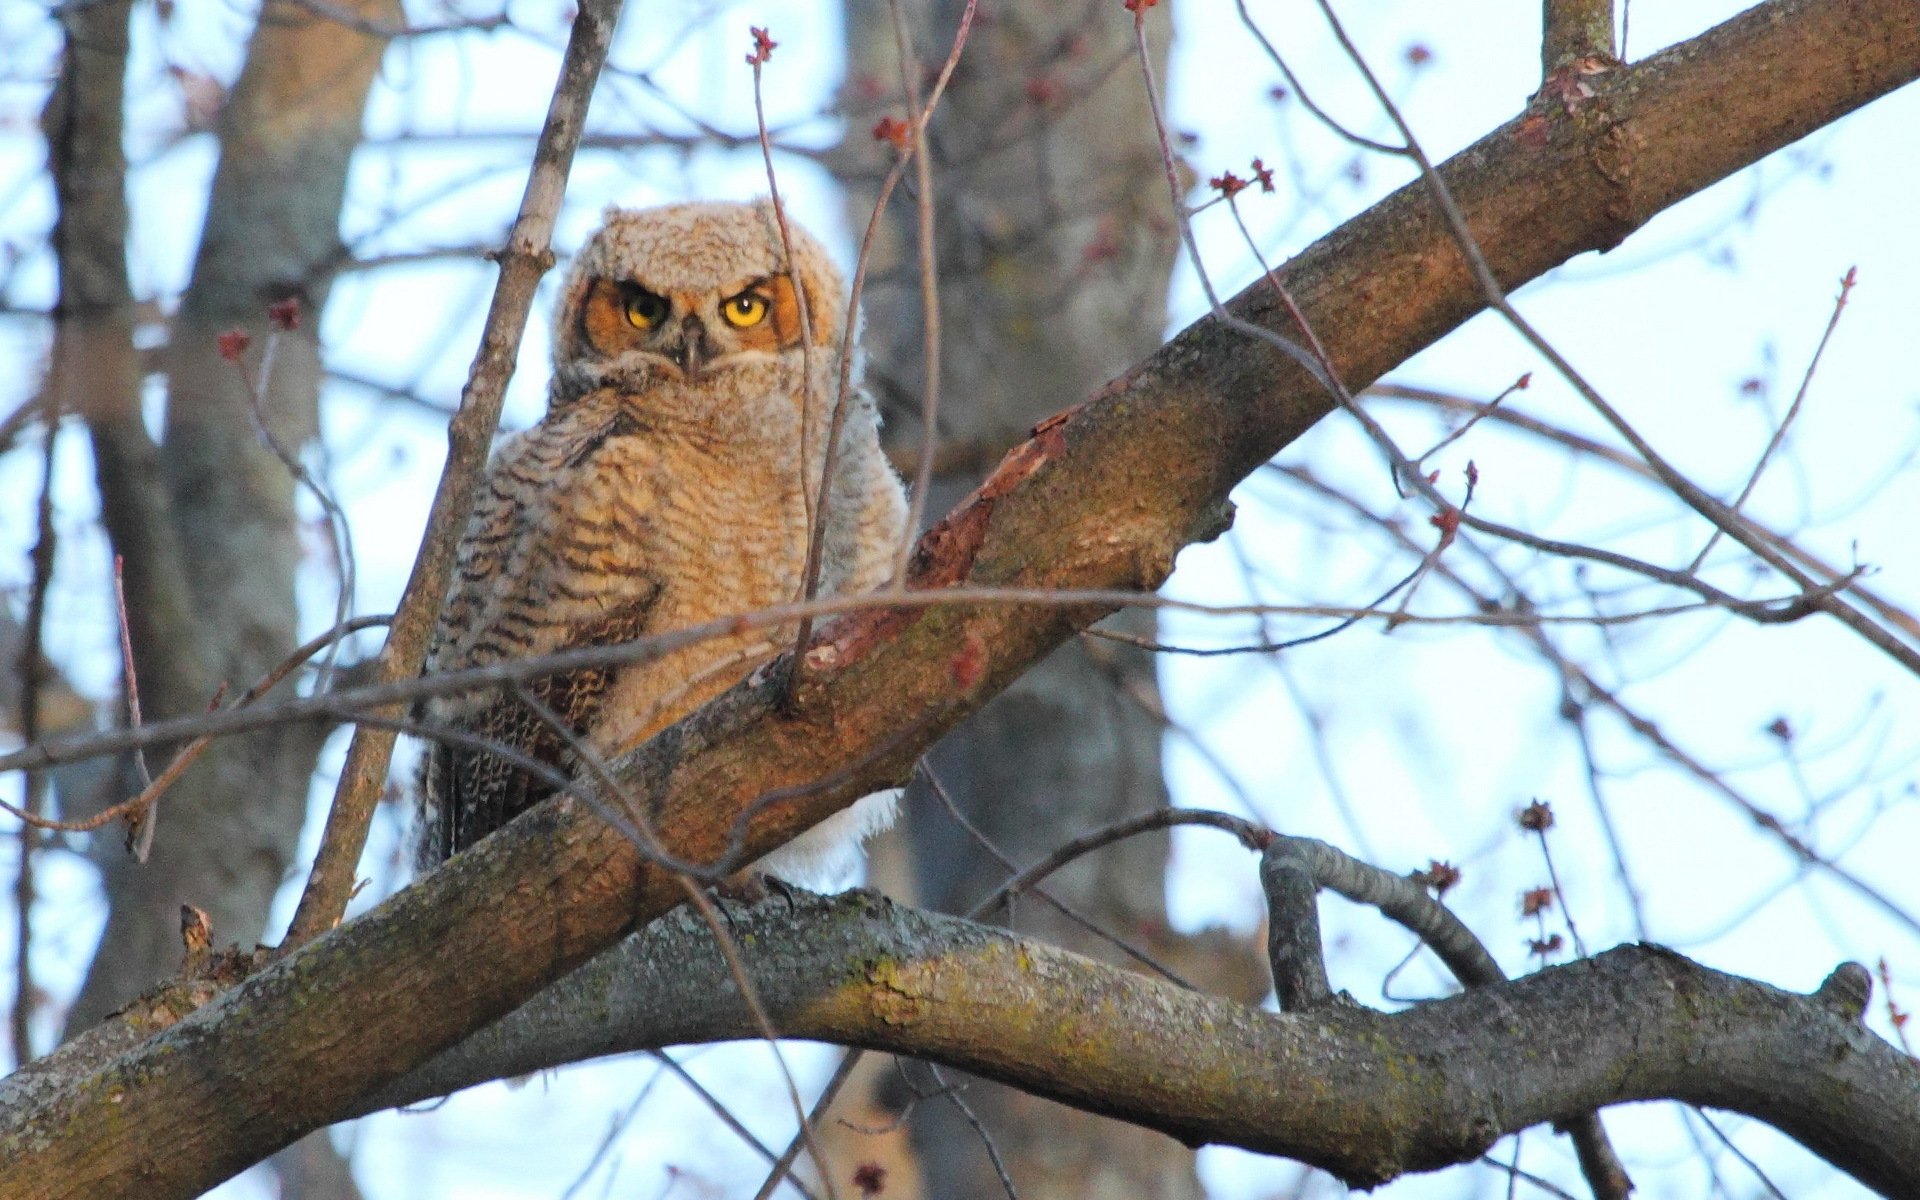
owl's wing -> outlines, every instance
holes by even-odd
[[[431,749],[423,772],[423,790],[433,815],[438,816],[437,845],[430,848],[437,861],[467,847],[554,793],[551,783],[505,757],[476,745],[440,742]],[[518,692],[496,693],[458,724],[464,733],[569,775],[576,764],[565,737],[540,709],[559,719],[574,738],[581,738],[592,725],[618,668],[610,666],[582,668],[533,678],[522,686],[538,707],[527,704]],[[576,631],[573,639],[555,651],[633,640],[646,630],[652,596]]]
[[[503,447],[488,472],[479,502],[459,547],[456,579],[435,635],[427,670],[445,671],[629,640],[645,633],[659,584],[627,562],[616,578],[617,586],[576,587],[592,567],[573,559],[568,536],[587,490],[596,486],[593,460],[609,439],[632,431],[617,413],[603,421],[581,421],[577,415],[542,425]],[[515,755],[570,774],[573,763],[565,737],[512,689],[430,699],[417,713],[426,723],[468,735],[468,741],[435,741],[422,759],[418,792],[421,822],[418,858],[425,868],[472,844],[555,791],[550,782],[516,764]],[[522,684],[526,694],[557,716],[576,737],[590,728],[618,668],[592,667],[536,677]]]

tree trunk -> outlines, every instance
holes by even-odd
[[[319,362],[316,333],[336,252],[346,171],[385,41],[292,5],[267,6],[220,122],[221,153],[193,277],[172,330],[164,439],[156,446],[142,420],[126,261],[127,219],[121,132],[129,3],[76,6],[67,17],[68,52],[44,121],[60,191],[61,307],[51,396],[87,420],[95,453],[103,519],[124,568],[135,671],[147,720],[201,712],[221,689],[232,697],[276,666],[298,642],[294,580],[300,554],[293,475],[256,432],[256,418],[296,453],[316,432]],[[111,827],[93,840],[109,909],[107,925],[66,1028],[84,1030],[175,969],[181,958],[180,911],[189,902],[210,914],[216,939],[248,944],[261,937],[274,895],[289,874],[325,726],[294,726],[217,744],[167,793],[147,863],[134,862]],[[357,1197],[350,1175],[321,1133],[282,1158],[283,1193],[318,1198]],[[242,369],[221,355],[220,335],[234,328],[251,334],[245,378],[256,378],[270,331],[266,308],[289,297],[300,303],[299,328],[282,332],[257,418]],[[395,0],[354,0],[341,9],[373,22],[400,19]],[[120,794],[62,794],[69,811],[115,802],[138,783],[123,769]]]
[[[242,370],[219,355],[219,336],[232,328],[251,334],[245,369],[256,372],[269,331],[266,307],[290,296],[302,301],[300,327],[281,336],[261,415],[281,445],[296,450],[311,438],[317,423],[318,353],[314,332],[327,294],[326,264],[335,257],[346,170],[384,42],[290,5],[273,5],[255,33],[243,72],[220,119],[221,155],[195,270],[171,335],[165,439],[155,448],[138,420],[137,379],[127,376],[94,426],[104,508],[116,552],[125,558],[136,665],[148,720],[201,712],[222,686],[234,696],[278,664],[297,643],[294,575],[299,556],[294,478],[258,435]],[[95,840],[112,914],[68,1027],[81,1030],[174,969],[180,959],[179,905],[191,902],[211,914],[216,939],[248,943],[261,936],[270,903],[289,871],[322,732],[312,725],[215,744],[165,798],[150,862],[133,863],[110,832]],[[370,20],[398,19],[392,0],[364,0],[347,8]]]
[[[928,133],[936,205],[942,398],[936,420],[943,461],[925,511],[944,514],[1027,429],[1161,343],[1176,235],[1127,19],[1089,20],[1085,6],[1003,2],[983,11]],[[1011,860],[1024,865],[1075,835],[1168,802],[1161,771],[1154,664],[1144,652],[1076,642],[1055,654],[939,744],[927,759],[934,775],[967,820]],[[1166,1137],[1102,1120],[981,1080],[965,1079],[962,1098],[990,1135],[1023,1197],[1200,1197],[1191,1152]],[[889,451],[910,477],[922,443],[923,329],[915,171],[909,168],[875,244],[864,297],[869,380],[887,407]],[[842,160],[854,231],[863,231],[895,148],[869,132],[883,115],[907,121],[895,28],[884,0],[849,0],[849,133]],[[1171,950],[1165,904],[1166,837],[1139,837],[1081,863],[1049,883],[1050,893],[1099,926],[1163,956]],[[904,821],[914,893],[926,906],[965,913],[1008,869],[945,810],[936,790],[920,780],[909,788]],[[930,1099],[914,1107],[910,1130],[931,1195],[987,1196],[1002,1189],[982,1140],[958,1105]],[[965,6],[958,0],[906,2],[924,97],[930,90]],[[1026,899],[1014,915],[1022,928],[1092,956],[1114,959],[1114,948],[1039,902]],[[921,1072],[877,1072],[879,1108],[903,1107],[909,1081],[924,1091],[937,1086]],[[1131,612],[1119,624],[1150,634],[1152,614]],[[1169,40],[1161,33],[1152,45],[1156,71],[1164,71]],[[846,1152],[865,1154],[857,1133]]]

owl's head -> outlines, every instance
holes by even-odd
[[[689,382],[748,363],[763,362],[801,348],[804,328],[817,352],[832,353],[841,342],[846,287],[823,246],[788,217],[795,271],[791,273],[772,203],[764,200],[753,203],[697,202],[634,210],[611,208],[575,259],[559,301],[554,326],[554,362],[557,383],[575,377],[588,386],[608,368],[643,369]]]

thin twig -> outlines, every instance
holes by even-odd
[[[552,262],[551,236],[591,96],[618,19],[623,0],[584,0],[578,8],[520,208],[501,258],[501,273],[458,413],[448,427],[449,453],[433,502],[421,548],[377,663],[380,681],[390,684],[419,675],[453,574],[457,544],[471,510],[537,284]],[[385,786],[394,737],[390,730],[358,729],[351,741],[312,871],[284,943],[288,949],[304,943],[336,924],[344,910],[375,806]]]
[[[271,429],[265,406],[283,332],[281,322],[291,323],[297,319],[298,307],[281,308],[276,306],[272,316],[273,324],[263,349],[258,375],[250,378],[239,355],[233,359],[249,400],[249,413],[258,437],[298,484],[306,488],[316,499],[325,514],[339,574],[333,625],[344,626],[350,612],[355,588],[355,559],[350,523],[345,512],[328,490],[312,476],[293,449],[285,445]],[[324,690],[329,686],[341,642],[335,640],[322,661],[317,689]]]
[[[1008,1200],[1019,1200],[1018,1194],[992,1136],[977,1116],[961,1097],[957,1088],[946,1080],[938,1065],[929,1062],[927,1066],[935,1082],[942,1090],[943,1095],[956,1109],[979,1138]]]
[[[1858,569],[1843,571],[1780,532],[1756,524],[1747,518],[1757,535],[1816,574],[1833,579],[1850,578],[1849,590],[1879,617],[1912,638],[1920,641],[1920,619],[1871,588],[1860,579]],[[1488,420],[1540,436],[1574,453],[1593,457],[1645,481],[1661,483],[1656,473],[1641,460],[1618,449],[1532,415],[1506,408],[1487,413]],[[1367,390],[1369,395],[1426,404],[1471,414],[1481,411],[1481,404],[1431,389],[1378,382]]]
[[[1723,1132],[1708,1114],[1697,1106],[1688,1106],[1688,1111],[1701,1122],[1736,1160],[1751,1171],[1759,1182],[1775,1200],[1790,1200],[1781,1189],[1768,1175],[1763,1168],[1737,1146],[1727,1134]]]
[[[462,694],[576,669],[648,662],[688,645],[757,628],[781,625],[803,616],[815,617],[874,609],[914,609],[976,605],[1067,607],[1103,606],[1165,609],[1219,616],[1297,615],[1345,619],[1356,617],[1440,625],[1474,624],[1525,628],[1553,624],[1605,625],[1694,609],[1649,610],[1620,616],[1500,611],[1406,617],[1389,611],[1322,605],[1211,604],[1128,590],[971,587],[956,588],[824,597],[805,604],[776,605],[661,634],[464,669],[360,686],[322,695],[291,697],[270,703],[220,709],[202,715],[149,723],[138,730],[108,730],[44,741],[0,756],[0,771],[27,770],[189,738],[249,732],[285,722],[325,718],[372,723],[372,709],[439,696]],[[1765,602],[1735,601],[1735,611],[1754,619],[1788,620],[1788,613],[1770,614]]]
[[[936,208],[926,110],[922,105],[919,84],[920,66],[900,0],[887,0],[894,29],[903,96],[911,129],[912,156],[916,173],[916,231],[923,330],[922,349],[922,432],[919,458],[909,498],[909,516],[896,555],[891,577],[895,588],[903,588],[908,560],[924,515],[930,489],[936,448],[941,376],[941,325],[936,233]],[[972,18],[974,3],[970,0],[957,41],[964,39]]]
[[[1530,374],[1524,374],[1492,399],[1479,406],[1465,422],[1442,438],[1427,450],[1413,460],[1416,467],[1422,465],[1428,459],[1464,436],[1481,421],[1493,415],[1502,402],[1515,393],[1528,387],[1530,380]]]
[[[1829,614],[1911,672],[1920,676],[1920,648],[1908,644],[1837,595],[1851,583],[1845,578],[1822,583],[1812,578],[1758,534],[1752,525],[1674,468],[1511,303],[1498,281],[1447,184],[1423,150],[1400,111],[1345,31],[1329,0],[1317,0],[1322,16],[1406,142],[1406,154],[1414,161],[1486,302],[1625,440],[1675,496],[1714,526],[1728,533],[1762,561],[1805,591],[1807,608]]]
[[[827,469],[836,459],[841,424],[847,407],[852,360],[851,345],[861,288],[874,235],[888,201],[906,163],[901,158],[890,171],[876,201],[857,265],[840,354],[840,374],[819,498],[813,516],[802,596],[807,601],[817,597],[827,526],[831,476]],[[924,145],[924,126],[931,118],[956,67],[971,28],[978,0],[969,0],[946,61],[916,125],[916,144]],[[804,665],[804,650],[811,638],[813,620],[803,616],[794,639],[796,664]],[[917,519],[911,518],[904,536],[910,543],[917,535]],[[801,678],[798,669],[789,676],[789,697]],[[904,585],[904,570],[895,569],[895,591]],[[767,166],[771,180],[772,170],[770,157]],[[756,64],[756,97],[759,68]]]
[[[736,1117],[719,1098],[697,1080],[687,1068],[664,1051],[655,1050],[649,1053],[701,1100],[724,1125],[757,1154],[771,1164],[776,1161],[775,1153]],[[809,1200],[813,1200],[813,1194],[796,1178],[791,1185]]]
[[[122,657],[123,685],[128,713],[128,724],[137,729],[142,723],[138,685],[128,620],[123,574],[123,556],[115,553],[113,574],[116,611]],[[153,779],[143,750],[135,751],[135,762],[143,785],[150,785]]]
[[[1069,921],[1184,990],[1200,990],[1169,967],[1077,911],[1045,889],[1035,886],[1031,892]],[[973,822],[966,815],[923,757],[915,767],[957,826],[1001,864],[1010,874],[1018,870],[1017,864]]]
[[[41,690],[44,679],[44,631],[57,544],[53,499],[56,468],[55,454],[60,426],[56,392],[49,390],[44,436],[42,483],[36,504],[36,540],[30,555],[32,573],[20,660],[15,666],[20,675],[21,728],[23,737],[30,741],[39,737]],[[48,777],[45,772],[31,772],[25,780],[24,810],[15,813],[23,822],[19,832],[19,858],[14,887],[15,917],[15,996],[10,1015],[13,1057],[16,1068],[32,1060],[31,1017],[36,1007],[37,990],[31,968],[32,912],[35,895],[34,855],[38,836],[35,819],[47,801]]]
[[[788,1180],[799,1154],[807,1145],[806,1130],[817,1126],[848,1081],[866,1052],[856,1049],[848,1049],[805,1118],[800,1129],[779,1157],[773,1162],[771,1170],[755,1195],[754,1200],[768,1200],[784,1181]],[[828,1171],[824,1161],[820,1165],[823,1176]]]
[[[120,817],[139,822],[210,744],[216,733],[202,733],[180,750],[158,776],[149,777],[139,794],[83,819],[61,821],[35,816],[0,801],[0,809],[39,827],[67,832],[86,832],[97,829]],[[260,679],[232,705],[215,713],[238,712],[251,706],[306,661],[336,641],[357,631],[389,623],[387,615],[357,617],[308,641]],[[142,755],[148,745],[177,738],[142,739],[124,748]],[[142,726],[136,719],[127,732],[137,735],[156,727]],[[163,722],[162,726],[179,725],[181,722]]]
[[[805,1125],[807,1113],[795,1080],[781,1050],[776,1032],[721,912],[701,885],[699,868],[667,866],[690,903],[705,922],[725,960],[743,1002],[769,1048],[807,1138],[812,1139],[812,1130]],[[515,697],[564,742],[568,751],[616,801],[633,823],[629,828],[612,822],[647,857],[664,864],[676,858],[661,843],[645,816],[645,807],[617,779],[604,757],[582,739],[562,717],[524,685],[516,685]],[[808,1145],[818,1161],[824,1161],[816,1145]],[[829,1196],[838,1199],[831,1181],[827,1181]],[[775,1156],[761,1148],[770,1162]]]
[[[1751,472],[1741,491],[1729,507],[1731,512],[1739,515],[1758,484],[1760,478],[1780,448],[1791,426],[1799,415],[1822,357],[1843,313],[1857,278],[1857,268],[1850,267],[1842,279],[1832,313],[1812,356],[1793,399]],[[1725,531],[1716,525],[1690,566],[1689,571],[1699,571]]]
[[[642,1086],[639,1092],[625,1110],[616,1116],[609,1124],[607,1131],[593,1153],[569,1186],[559,1195],[559,1200],[573,1200],[606,1157],[621,1135],[631,1124],[654,1089],[666,1073],[663,1066],[657,1068]]]
[[[127,710],[129,727],[138,729],[142,723],[137,674],[129,625],[123,575],[124,556],[115,553],[113,571],[114,594],[122,659],[123,689]],[[149,860],[158,814],[157,802],[150,802],[144,811],[133,819],[137,834],[130,841],[130,848],[136,862],[143,864]],[[154,783],[144,749],[134,751],[134,761],[143,789],[151,789]]]
[[[779,192],[770,134],[765,117],[762,83],[763,68],[776,44],[765,29],[754,27],[755,48],[745,59],[752,69],[756,125],[772,207],[787,264],[787,274],[796,294],[801,336],[803,389],[799,488],[810,534],[797,599],[810,601],[817,593],[824,558],[833,479],[837,468],[846,397],[844,392],[837,394],[828,421],[817,489],[807,472],[816,416],[811,318],[806,287],[794,255],[791,231]],[[796,664],[811,636],[812,622],[804,616],[798,625],[794,642]],[[853,326],[848,322],[835,349],[843,366],[851,360]],[[789,700],[800,676],[797,670],[788,676]]]
[[[1550,887],[1565,921],[1577,955],[1582,959],[1590,956],[1580,935],[1552,856],[1547,832],[1555,824],[1551,807],[1536,799],[1521,813],[1520,825],[1536,837],[1548,875]]]
[[[1308,112],[1344,140],[1359,148],[1389,155],[1405,154],[1404,148],[1365,137],[1352,131],[1315,103],[1290,66],[1255,22],[1247,9],[1245,0],[1234,0],[1242,23],[1259,43],[1286,80],[1291,95],[1299,99]]]

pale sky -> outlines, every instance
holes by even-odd
[[[1748,509],[1840,561],[1873,564],[1872,584],[1896,599],[1920,597],[1912,515],[1920,511],[1920,477],[1903,465],[1919,438],[1920,388],[1904,357],[1920,327],[1920,240],[1909,217],[1920,183],[1920,90],[1910,88],[1664,214],[1611,254],[1584,256],[1520,293],[1518,306],[1666,456],[1718,495],[1735,494],[1797,388],[1849,267],[1860,277],[1782,458],[1757,487]],[[1539,852],[1510,816],[1536,796],[1556,807],[1555,860],[1579,934],[1593,950],[1637,937],[1552,672],[1511,632],[1373,623],[1279,658],[1165,659],[1161,677],[1180,733],[1167,738],[1169,771],[1181,802],[1255,813],[1289,832],[1322,837],[1397,871],[1448,858],[1468,872],[1452,902],[1511,972],[1530,968],[1518,894],[1544,880]],[[1906,908],[1920,914],[1920,809],[1912,799],[1920,713],[1911,679],[1831,621],[1758,628],[1709,614],[1611,628],[1552,627],[1550,638],[1726,779]],[[1591,725],[1607,803],[1652,937],[1712,965],[1804,992],[1843,959],[1888,960],[1903,1007],[1920,1006],[1920,938],[1826,878],[1808,879],[1736,809],[1598,714]],[[418,43],[388,56],[354,172],[344,236],[362,255],[496,241],[520,198],[530,138],[393,150],[399,136],[532,130],[546,107],[559,42],[509,32]],[[1180,0],[1168,95],[1196,175],[1283,162],[1281,194],[1241,198],[1264,255],[1276,262],[1410,176],[1399,161],[1361,160],[1299,108],[1268,96],[1278,78],[1223,0]],[[557,1197],[655,1069],[639,1060],[568,1071],[520,1090],[477,1088],[428,1116],[384,1115],[339,1132],[371,1197]],[[613,59],[659,87],[612,74],[594,104],[594,127],[688,129],[660,96],[726,130],[753,128],[746,28],[766,24],[782,45],[767,74],[769,119],[797,144],[826,148],[841,132],[821,111],[841,70],[837,4],[633,2]],[[1373,0],[1345,6],[1352,31],[1436,160],[1515,114],[1538,82],[1537,6]],[[135,291],[170,306],[184,285],[214,150],[207,134],[181,136],[182,98],[167,65],[231,80],[249,15],[220,4],[181,4],[163,35],[143,8],[130,85]],[[1648,488],[1484,426],[1434,459],[1453,495],[1469,458],[1480,471],[1475,511],[1545,533],[1683,565],[1703,537]],[[485,310],[492,269],[457,260],[341,280],[324,329],[329,366],[454,403]],[[444,444],[437,418],[336,383],[324,406],[329,478],[356,525],[360,612],[389,611],[411,560]],[[1273,603],[1362,604],[1411,562],[1271,476],[1243,486],[1234,538]],[[695,1118],[679,1084],[661,1081],[579,1195],[750,1195],[759,1175],[723,1128]],[[41,3],[0,0],[0,240],[36,247],[50,214],[34,123],[55,41]],[[84,438],[60,445],[61,578],[51,648],[83,688],[107,696],[118,673]],[[582,155],[556,241],[570,250],[605,205],[764,192],[758,153]],[[1485,315],[1390,377],[1485,399],[1532,371],[1514,407],[1588,433],[1602,426],[1513,332]],[[1389,128],[1307,0],[1251,5],[1318,101],[1370,135]],[[1170,897],[1180,923],[1254,925],[1261,907],[1252,861],[1216,834],[1179,834]],[[70,855],[46,856],[35,970],[55,993],[71,996],[100,920],[91,872]],[[1669,1105],[1608,1114],[1648,1197],[1707,1194],[1692,1136]],[[1409,941],[1371,915],[1330,900],[1323,912],[1335,983],[1371,1005]],[[688,1065],[767,1140],[784,1143],[791,1121],[763,1073],[764,1047],[697,1050]],[[1577,613],[1596,590],[1615,611],[1672,601],[1670,593],[1496,549],[1535,600]],[[1391,481],[1351,421],[1332,417],[1280,457],[1384,504]],[[1828,1199],[1867,1194],[1770,1131],[1724,1115],[1718,1121],[1789,1196]],[[23,585],[40,456],[30,442],[0,462],[0,586]],[[784,155],[781,189],[798,217],[852,258],[838,198],[817,166]],[[1635,58],[1723,19],[1742,5],[1688,1],[1635,7],[1629,51]],[[1201,1157],[1217,1197],[1289,1195],[1300,1168],[1215,1148]],[[46,341],[43,323],[9,314],[0,322],[0,413],[32,392]],[[1169,593],[1231,603],[1248,595],[1233,544],[1187,550]],[[1216,207],[1195,220],[1209,277],[1230,294],[1258,271],[1227,214]],[[506,421],[531,424],[544,403],[545,304],[530,325]],[[1504,1194],[1504,1175],[1469,1167],[1380,1189],[1391,1199]],[[45,253],[33,249],[4,280],[7,310],[45,308],[53,278]],[[1525,1138],[1522,1166],[1578,1190],[1565,1140],[1538,1131]],[[1166,622],[1165,641],[1199,645],[1250,641],[1248,625],[1183,615]],[[330,623],[335,581],[318,541],[304,583],[305,629]],[[1431,420],[1383,401],[1375,410],[1417,454],[1437,438]],[[1191,265],[1181,266],[1169,331],[1205,312]],[[381,826],[367,861],[384,888],[394,884],[395,830]],[[1435,995],[1445,984],[1422,961],[1398,978],[1396,996]],[[1459,613],[1461,599],[1429,579],[1411,610]],[[1750,1172],[1722,1157],[1734,1194],[1764,1194]],[[227,1200],[271,1194],[250,1177],[218,1191]],[[1782,717],[1796,734],[1790,754],[1765,728]],[[805,1046],[792,1062],[819,1071],[829,1054]],[[1396,510],[1422,535],[1426,509],[1407,501]],[[1275,637],[1299,636],[1320,622],[1279,620]],[[1326,774],[1302,713],[1322,724]],[[1447,561],[1485,578],[1464,546]],[[519,5],[515,16],[544,27],[547,11]],[[1301,1195],[1340,1194],[1323,1176]]]

